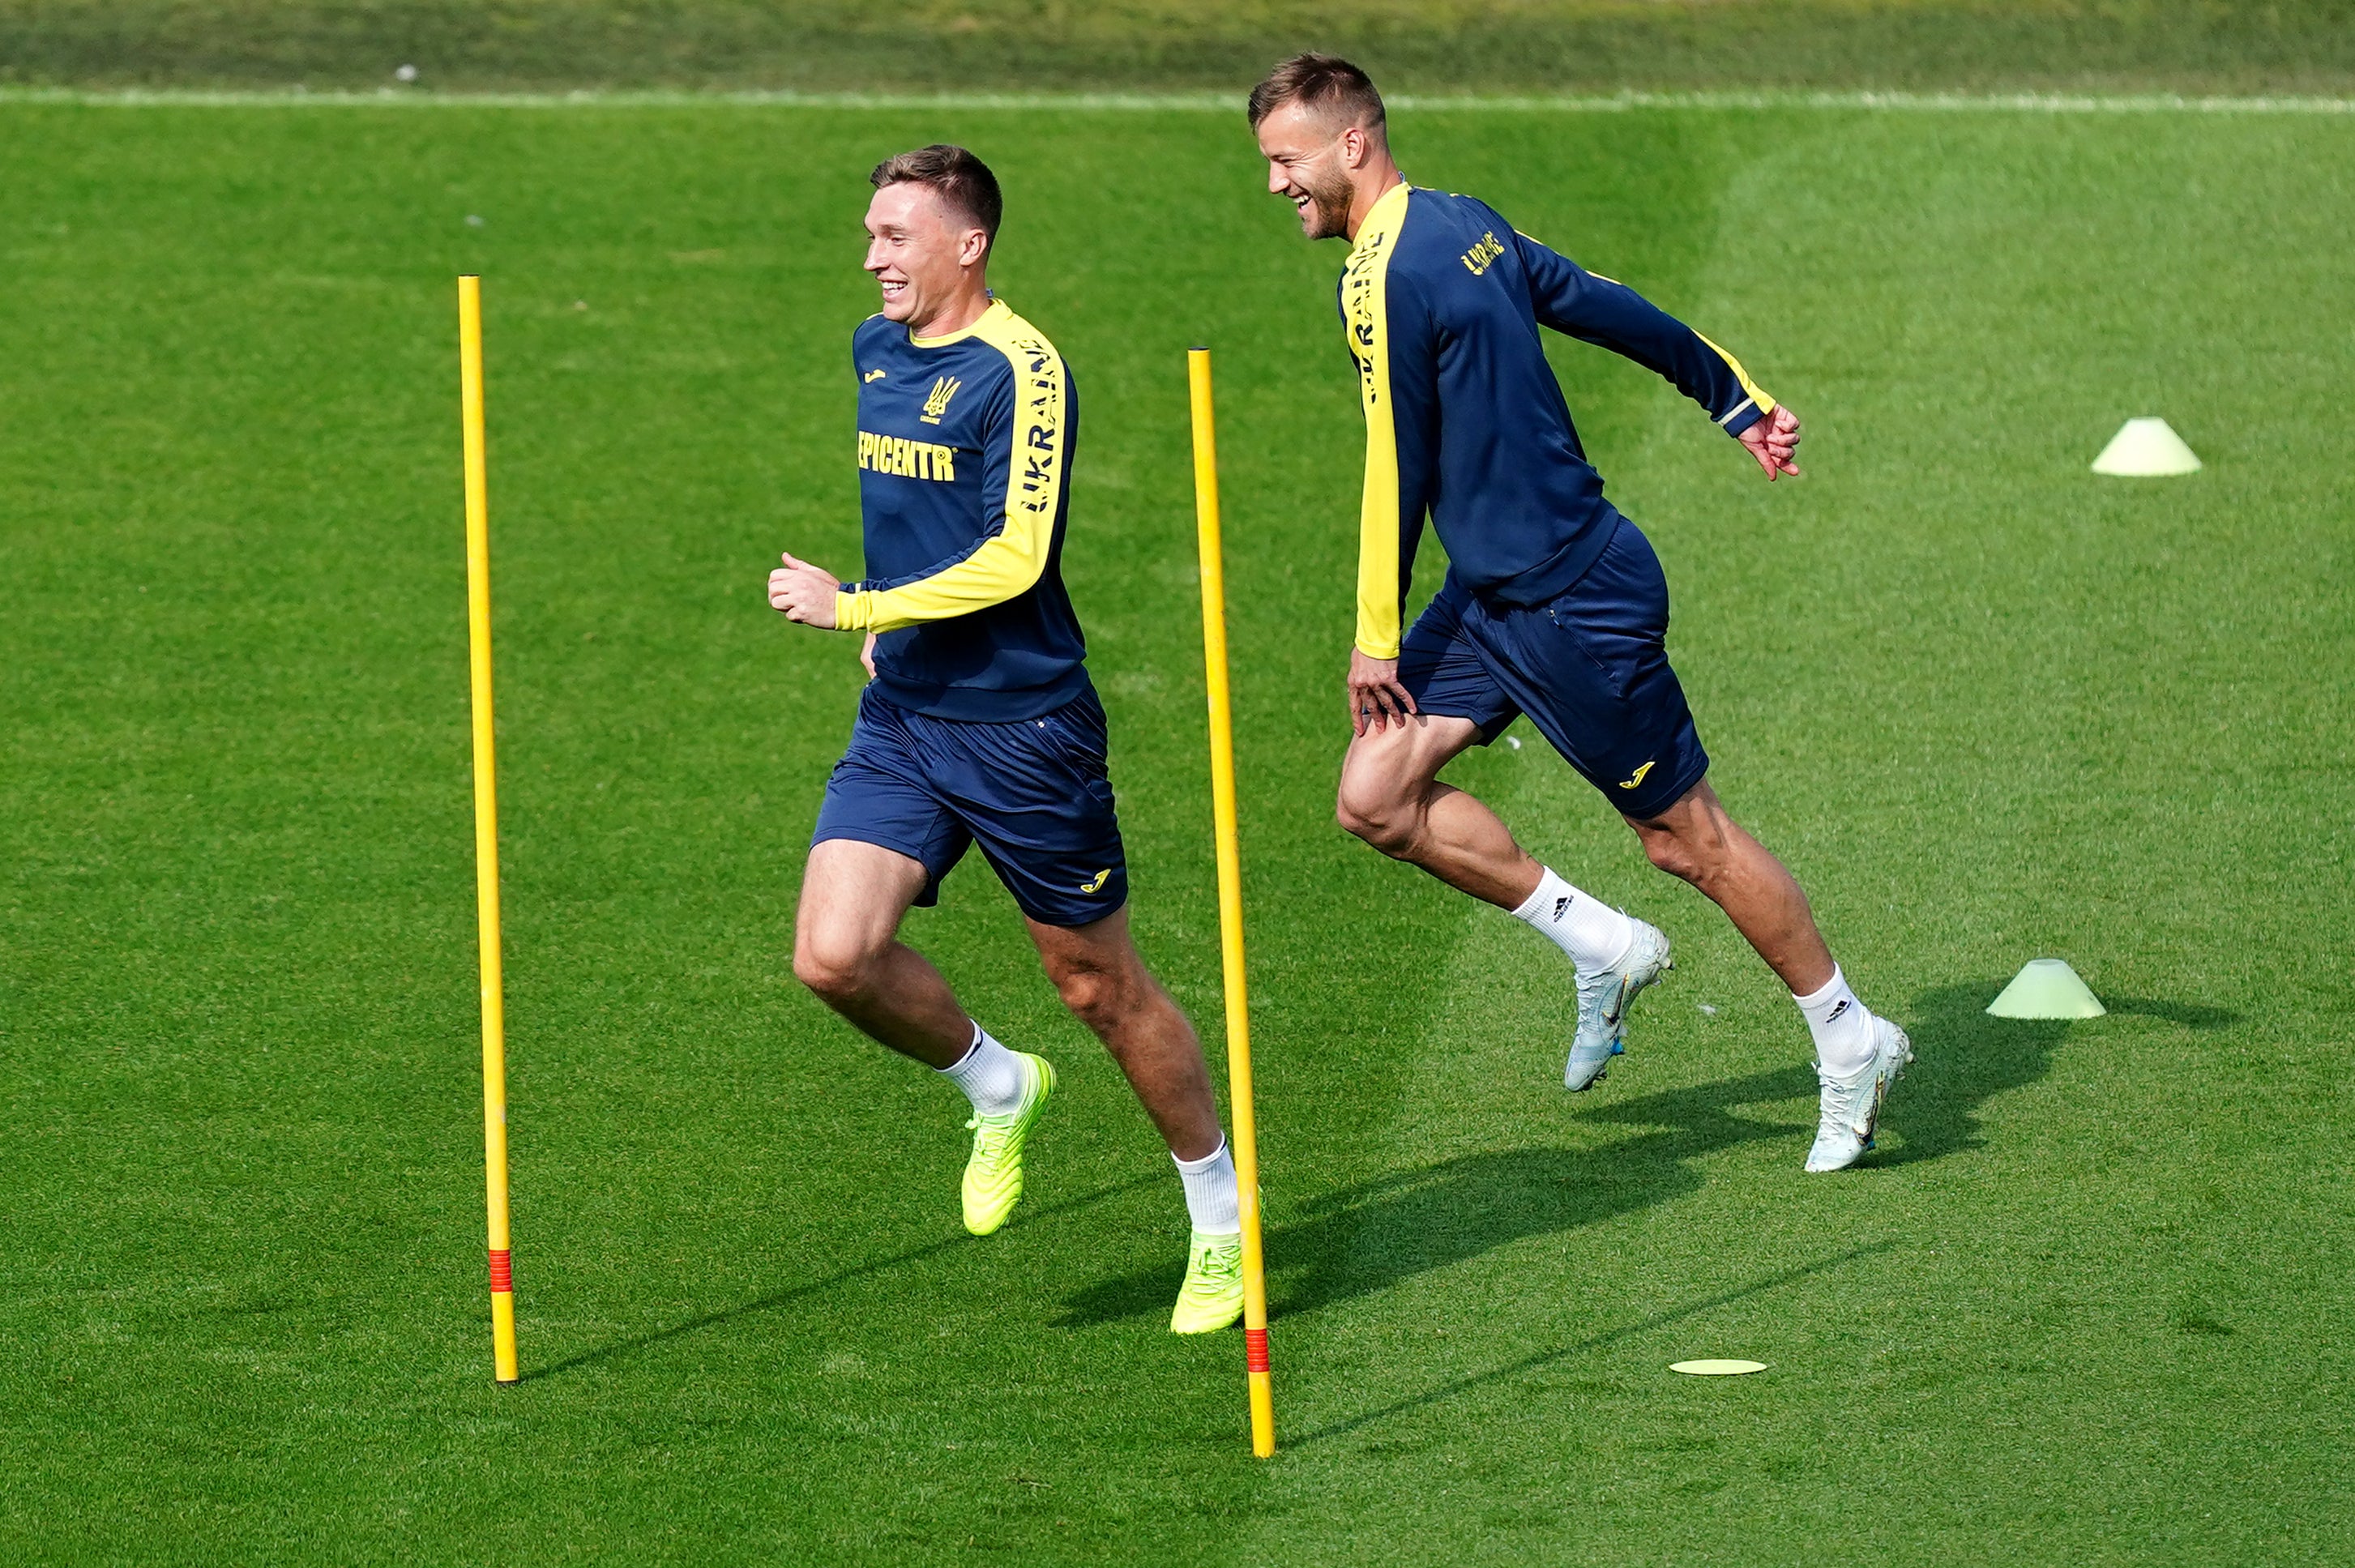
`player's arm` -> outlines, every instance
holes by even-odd
[[[1050,560],[1067,475],[1070,441],[1068,383],[1063,363],[1057,357],[1028,366],[993,400],[983,444],[984,532],[972,546],[916,573],[899,578],[867,581],[843,585],[833,609],[837,626],[880,633],[973,613],[1019,596],[1039,583]]]
[[[1547,326],[1615,352],[1657,372],[1709,411],[1713,421],[1749,448],[1772,479],[1782,473],[1798,474],[1793,456],[1799,432],[1797,420],[1751,378],[1736,357],[1621,283],[1587,271],[1529,236],[1515,234],[1539,321]]]
[[[1407,278],[1392,273],[1381,258],[1368,258],[1373,263],[1344,274],[1340,304],[1351,356],[1358,370],[1367,435],[1360,507],[1356,631],[1348,679],[1353,731],[1380,729],[1415,711],[1413,699],[1396,679],[1405,603],[1427,503],[1428,483],[1436,460],[1436,343],[1428,311]]]

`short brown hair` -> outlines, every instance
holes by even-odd
[[[1251,92],[1246,112],[1253,130],[1276,108],[1293,104],[1341,118],[1381,139],[1386,139],[1386,117],[1382,100],[1368,74],[1353,63],[1331,55],[1312,52],[1297,55],[1280,63]]]
[[[869,181],[878,189],[902,183],[919,184],[933,191],[945,204],[983,230],[993,250],[1004,207],[999,184],[989,167],[969,150],[958,145],[936,144],[892,156],[874,167]]]

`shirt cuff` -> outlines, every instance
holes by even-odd
[[[1772,400],[1767,400],[1763,406],[1758,399],[1746,398],[1732,411],[1716,421],[1729,435],[1737,438],[1764,417],[1773,406]]]
[[[837,592],[836,599],[836,629],[846,631],[866,630],[874,619],[874,593],[853,585],[844,585]]]

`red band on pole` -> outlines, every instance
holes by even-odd
[[[1267,1330],[1263,1328],[1245,1328],[1248,1371],[1255,1373],[1269,1372],[1270,1367]]]
[[[488,1253],[489,1264],[490,1288],[494,1294],[513,1292],[510,1252],[504,1250],[493,1250]]]

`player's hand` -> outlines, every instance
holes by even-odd
[[[878,675],[874,660],[874,652],[879,635],[871,631],[867,634],[859,656],[870,680],[876,678]]]
[[[1398,659],[1375,659],[1353,647],[1349,665],[1348,683],[1354,735],[1362,736],[1370,729],[1380,731],[1392,721],[1403,725],[1408,716],[1417,711],[1413,698],[1397,680]]]
[[[822,629],[836,629],[836,598],[841,581],[821,568],[801,560],[787,552],[782,555],[783,566],[772,571],[769,581],[769,601],[773,608],[794,622]]]
[[[1771,413],[1749,425],[1737,438],[1761,465],[1770,482],[1786,475],[1796,477],[1804,475],[1796,462],[1796,450],[1802,434],[1799,419],[1785,406],[1778,406]]]

